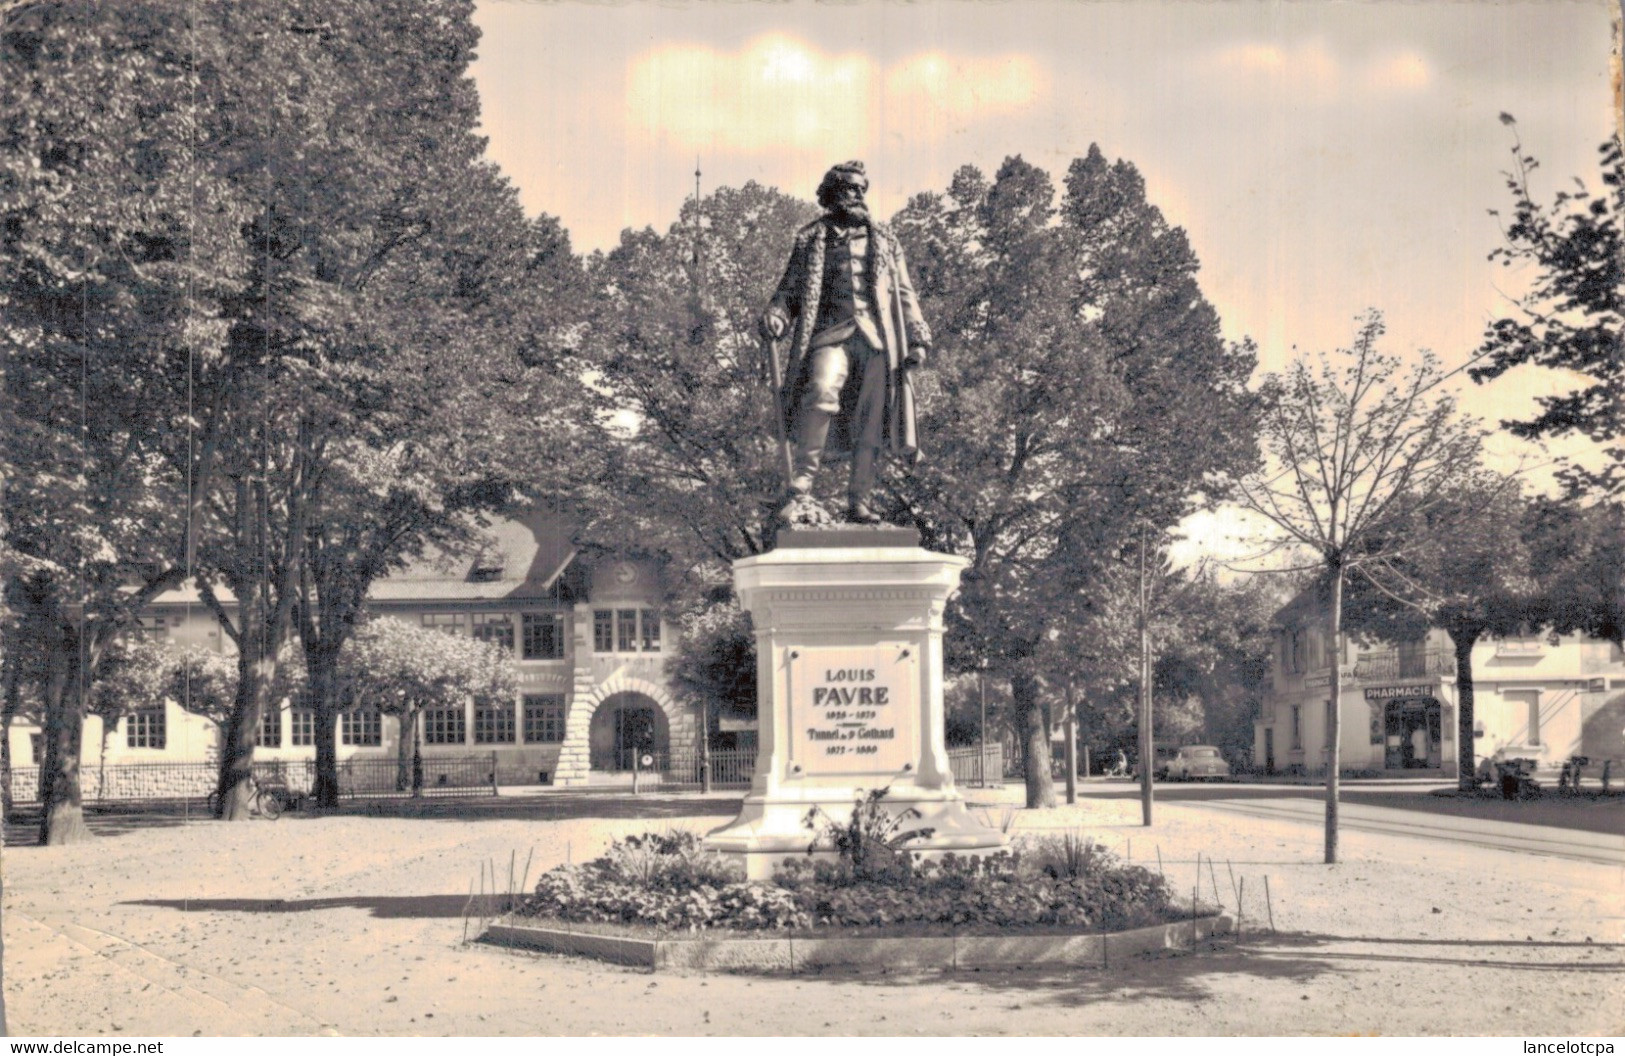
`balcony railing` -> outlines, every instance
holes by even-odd
[[[1386,650],[1361,653],[1356,662],[1354,676],[1357,681],[1364,682],[1456,676],[1455,656],[1448,650],[1435,648],[1424,650]]]

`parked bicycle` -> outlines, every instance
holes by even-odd
[[[249,779],[249,801],[251,813],[275,821],[287,810],[300,811],[304,809],[309,799],[308,793],[291,788],[284,781],[276,780],[263,782],[251,775]],[[208,794],[207,805],[208,813],[215,818],[220,816],[220,793],[218,789]]]

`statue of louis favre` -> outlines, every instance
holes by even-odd
[[[880,522],[869,503],[881,451],[910,460],[918,454],[911,371],[924,363],[932,338],[920,313],[901,247],[889,229],[871,220],[863,198],[869,184],[861,161],[850,161],[831,168],[818,187],[817,199],[826,214],[797,232],[786,270],[760,322],[763,338],[769,342],[791,336],[778,404],[793,451],[786,504],[779,515],[786,524],[817,523],[821,512],[810,494],[819,468],[826,454],[850,453],[846,520],[859,525]]]

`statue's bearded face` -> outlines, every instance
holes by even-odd
[[[829,182],[824,189],[820,203],[829,210],[837,221],[846,224],[862,222],[869,218],[864,197],[866,183],[860,179],[841,177]]]

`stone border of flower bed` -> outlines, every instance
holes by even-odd
[[[778,937],[753,939],[702,935],[676,939],[637,939],[518,924],[492,924],[479,940],[492,945],[577,955],[656,970],[687,969],[804,971],[832,968],[971,970],[1037,967],[1107,967],[1115,960],[1184,947],[1232,931],[1233,917],[1223,914],[1108,934],[996,935],[903,937],[865,937],[858,933],[839,937],[804,938]]]

